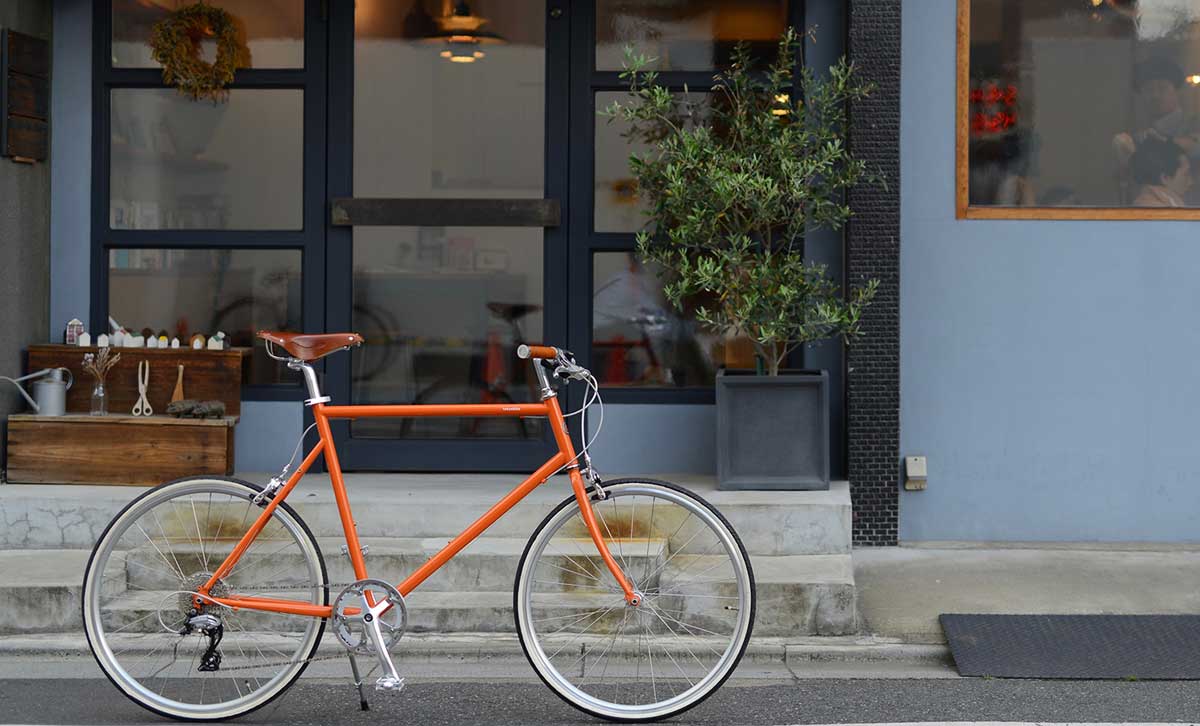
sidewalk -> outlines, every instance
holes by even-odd
[[[857,549],[853,554],[862,631],[911,643],[945,643],[938,619],[940,613],[1067,614],[1200,614],[1200,546],[1094,544],[978,545],[938,544],[925,546]]]

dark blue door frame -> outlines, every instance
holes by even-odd
[[[589,0],[548,0],[546,7],[546,197],[561,202],[561,226],[545,229],[544,247],[545,343],[565,343],[586,366],[591,363],[593,253],[633,250],[634,234],[593,233],[593,182],[596,112],[594,97],[597,92],[623,90],[617,71],[595,71],[595,4]],[[347,421],[334,428],[344,464],[350,469],[388,470],[528,471],[543,461],[551,447],[550,441],[452,440],[380,440],[352,439]],[[332,3],[329,24],[329,199],[352,196],[353,26],[352,3]],[[844,50],[845,4],[843,0],[791,0],[787,22],[798,28],[817,26],[822,43],[808,46],[807,61],[816,68],[828,67]],[[352,228],[334,227],[327,218],[327,320],[330,331],[351,328]],[[792,365],[824,368],[830,372],[833,476],[845,476],[845,442],[844,355],[840,345],[829,343],[799,352]],[[607,402],[670,405],[712,405],[715,396],[711,386],[681,389],[635,390],[608,387],[603,394]],[[827,265],[835,279],[844,277],[841,234],[818,234],[806,244],[806,254]],[[350,357],[337,355],[328,362],[328,387],[336,400],[350,400]],[[712,83],[710,71],[660,73],[660,81],[680,90],[706,88]],[[582,402],[582,390],[572,390],[564,402],[572,410]]]
[[[334,3],[330,5],[328,185],[326,203],[327,266],[326,317],[328,330],[348,330],[352,327],[353,243],[352,227],[333,224],[329,214],[329,200],[353,197],[354,3]],[[545,198],[558,200],[563,212],[560,226],[544,228],[543,259],[544,326],[539,339],[550,342],[567,340],[566,268],[569,250],[568,213],[568,107],[566,102],[569,77],[567,60],[572,19],[567,0],[547,0],[546,9]],[[532,471],[552,455],[554,448],[548,431],[543,437],[527,440],[467,439],[368,439],[351,437],[349,422],[335,422],[334,431],[342,467],[353,470],[458,471]],[[331,356],[326,363],[326,388],[335,401],[351,401],[350,355]]]

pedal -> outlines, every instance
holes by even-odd
[[[384,691],[392,693],[399,693],[405,686],[405,679],[392,675],[382,675],[377,680],[375,686],[375,691]]]

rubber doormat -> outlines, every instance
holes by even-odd
[[[1177,680],[1200,679],[1200,615],[1007,615],[941,614],[940,621],[949,643],[959,673],[964,676],[1012,678],[1078,679],[1140,679]]]

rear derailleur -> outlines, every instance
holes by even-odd
[[[198,632],[208,639],[208,645],[200,659],[200,663],[197,670],[201,672],[215,672],[219,670],[222,657],[218,647],[223,637],[223,625],[219,618],[212,614],[202,613],[192,609],[180,635],[188,635]]]

